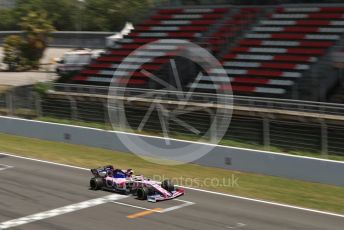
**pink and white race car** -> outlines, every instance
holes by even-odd
[[[154,181],[148,178],[141,176],[137,176],[133,175],[133,170],[129,169],[127,170],[115,169],[113,166],[110,165],[95,169],[91,169],[91,171],[94,176],[90,181],[90,185],[91,189],[96,190],[102,189],[103,190],[122,193],[125,194],[131,194],[135,196],[139,199],[154,202],[173,199],[178,197],[184,195],[184,190],[180,188],[176,188],[170,180],[165,180],[161,182]]]

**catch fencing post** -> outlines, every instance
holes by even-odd
[[[321,123],[321,152],[322,156],[323,156],[327,157],[328,155],[328,130],[326,122],[322,120]]]
[[[6,100],[7,114],[10,116],[14,115],[14,95],[13,90],[9,90],[8,92],[7,90],[6,96]]]
[[[69,97],[70,102],[71,114],[71,119],[73,120],[77,120],[78,118],[77,103],[75,99],[71,97]]]
[[[110,116],[108,112],[108,106],[107,101],[104,101],[103,103],[104,119],[104,123],[106,131],[108,129],[112,130],[110,129],[112,129],[111,123]]]
[[[269,118],[265,117],[263,119],[263,142],[264,146],[266,149],[270,149],[270,123]]]
[[[41,96],[37,93],[36,93],[32,96],[34,96],[35,107],[36,115],[37,117],[41,117],[42,115],[42,107],[41,102],[42,104]]]
[[[210,143],[217,143],[218,139],[218,123],[216,115],[212,109],[206,108],[205,111],[209,114],[210,118],[210,122],[209,135],[208,139],[209,138]]]

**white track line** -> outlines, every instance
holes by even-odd
[[[167,208],[164,209],[159,212],[164,213],[172,211],[183,208],[184,207],[185,207],[195,204],[194,202],[187,201],[179,199],[174,199],[181,202],[183,202],[183,204]]]
[[[90,169],[85,168],[71,165],[63,164],[49,161],[41,160],[38,159],[25,157],[17,155],[6,153],[0,153],[0,155],[10,156],[11,157],[23,159],[33,161],[45,163],[53,165],[61,166],[71,168],[82,170],[85,170],[90,171]]]
[[[256,199],[244,197],[233,195],[227,194],[211,191],[200,189],[189,187],[179,186],[186,189],[195,191],[208,193],[210,194],[223,196],[249,201],[261,203],[271,205],[277,206],[294,209],[310,212],[316,213],[318,214],[322,214],[339,217],[344,218],[344,215],[335,213],[317,210],[313,209],[305,208],[297,206],[290,205],[274,202],[267,201]]]
[[[0,164],[0,171],[5,170],[11,168],[13,168],[13,166],[6,165],[4,164]]]
[[[128,197],[126,196],[117,194],[114,194],[107,196],[90,200],[70,205],[51,210],[43,212],[12,220],[0,223],[0,229],[6,229],[30,223],[49,218],[65,214],[92,207],[107,203],[116,200],[122,199]]]
[[[138,206],[128,204],[120,202],[112,201],[111,203],[119,204],[120,205],[134,208],[144,210],[156,212],[160,212],[159,213],[162,211],[159,211],[151,209]]]
[[[271,205],[300,210],[314,213],[321,214],[338,217],[344,218],[344,215],[330,212],[316,210],[314,209],[310,209],[297,206],[282,204],[283,203],[272,202],[244,197],[238,196],[222,193],[216,192],[200,189],[182,186],[180,186],[180,187],[191,190],[210,194],[223,196],[249,201],[261,203]],[[89,169],[76,166],[69,165],[58,163],[42,160],[32,158],[24,157],[6,153],[0,153],[0,155],[4,155],[17,158],[29,160],[39,162],[55,165],[72,168],[81,170],[85,170],[89,171]]]
[[[152,211],[158,213],[164,213],[172,211],[195,204],[194,202],[187,201],[178,199],[174,199],[181,202],[183,202],[183,204],[174,206],[167,208],[159,210],[156,210],[148,208],[138,206],[125,203],[114,201],[110,202],[113,203],[125,206],[134,208],[143,210]]]

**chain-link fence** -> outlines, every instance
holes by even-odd
[[[39,95],[29,90],[19,89],[0,94],[0,111],[2,115],[6,115],[88,126],[105,129],[118,129],[133,132],[191,140],[212,142],[218,136],[217,132],[222,131],[220,126],[208,132],[213,119],[212,115],[215,108],[221,106],[211,95],[195,94],[190,97],[190,106],[183,107],[177,111],[178,120],[168,118],[166,111],[152,110],[147,118],[147,113],[155,96],[160,95],[161,103],[165,103],[168,114],[171,109],[175,112],[178,107],[177,93],[156,91],[147,92],[143,90],[128,90],[120,100],[125,101],[124,106],[117,109],[124,112],[127,124],[124,128],[121,119],[115,119],[118,123],[109,117],[107,95],[91,94],[84,89],[83,93],[79,92],[55,92],[45,95]],[[278,148],[278,150],[293,153],[312,153],[340,155],[344,155],[344,106],[339,104],[333,104],[310,102],[242,97],[234,97],[234,110],[229,127],[219,144],[259,148],[260,149],[271,149]],[[101,89],[92,89],[98,93]],[[165,115],[159,116],[160,111]],[[144,92],[144,97],[140,96]]]

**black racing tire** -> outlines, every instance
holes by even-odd
[[[97,177],[93,178],[90,181],[90,185],[91,189],[96,190],[97,190],[101,189],[104,185],[104,183],[103,178]]]
[[[169,192],[171,192],[175,190],[174,184],[169,180],[164,180],[163,182],[162,180],[161,187]]]
[[[142,188],[138,188],[136,192],[137,196],[138,199],[141,200],[147,200],[147,197],[149,192],[148,188],[144,187],[140,187]]]

